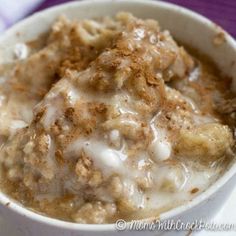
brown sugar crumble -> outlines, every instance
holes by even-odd
[[[199,188],[194,188],[191,190],[191,194],[194,194],[198,192],[199,190]]]
[[[222,32],[219,32],[214,36],[213,43],[215,46],[219,46],[226,42],[225,34],[222,30]]]

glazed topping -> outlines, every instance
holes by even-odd
[[[21,62],[17,62],[12,73],[3,72],[9,81],[2,93],[0,129],[3,135],[3,142],[0,159],[4,178],[3,189],[9,194],[27,206],[50,216],[81,223],[102,223],[113,222],[121,217],[129,220],[155,216],[189,200],[209,186],[219,175],[234,155],[233,150],[234,142],[232,130],[233,122],[226,114],[232,114],[234,110],[233,94],[225,94],[221,88],[228,85],[219,79],[200,61],[192,56],[175,42],[168,31],[161,31],[157,22],[153,20],[141,20],[127,13],[119,13],[115,19],[107,18],[100,20],[69,21],[63,17],[52,26],[52,31],[44,43],[43,48],[28,55],[33,49],[29,49],[24,44],[16,45],[14,53]],[[216,111],[215,105],[217,101],[226,102],[232,112]],[[16,84],[22,87],[23,94],[17,90]],[[15,93],[6,93],[11,89],[15,89]],[[222,99],[215,99],[219,93]],[[206,99],[202,103],[203,93]]]

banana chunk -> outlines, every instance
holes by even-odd
[[[212,123],[208,124],[204,124],[194,128],[190,130],[180,130],[180,134],[175,146],[175,150],[178,155],[182,157],[189,158],[193,160],[197,160],[204,164],[208,164],[217,160],[225,155],[228,150],[232,147],[234,142],[232,133],[228,126],[222,125],[218,123]]]

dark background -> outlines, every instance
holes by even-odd
[[[193,10],[207,17],[219,25],[227,31],[233,36],[236,38],[236,0],[166,0],[166,2],[171,2],[176,4]],[[35,10],[37,11],[42,10],[51,6],[71,1],[69,0],[46,0]]]

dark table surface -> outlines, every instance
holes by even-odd
[[[236,38],[236,0],[166,0],[166,2],[170,2],[183,6],[199,13],[207,17],[219,25],[227,31],[233,36]],[[71,0],[46,0],[35,10],[37,11],[62,3],[68,2]]]

